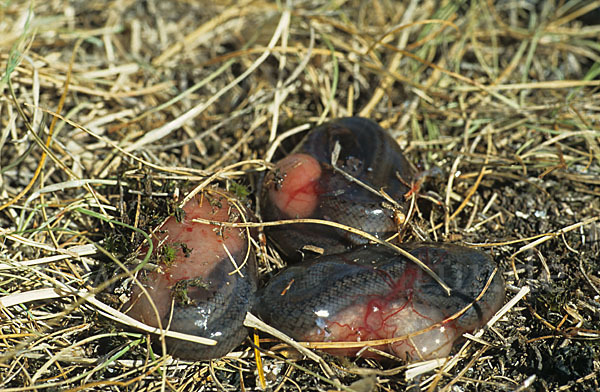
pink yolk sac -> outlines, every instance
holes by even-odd
[[[173,216],[169,217],[156,233],[154,240],[155,252],[153,256],[158,266],[155,270],[142,273],[138,278],[149,295],[145,295],[138,285],[134,285],[130,302],[125,307],[130,316],[149,325],[199,336],[217,340],[217,346],[208,346],[172,339],[168,341],[169,351],[180,358],[195,359],[215,358],[226,354],[242,342],[247,333],[243,323],[246,312],[250,310],[255,303],[256,279],[255,255],[249,249],[248,230],[194,222],[198,218],[221,222],[239,222],[242,212],[230,202],[231,198],[225,191],[207,191],[191,200],[183,207],[184,215],[180,222]]]
[[[504,298],[504,282],[492,259],[485,253],[456,245],[427,243],[406,246],[410,253],[430,267],[453,290],[449,297],[441,286],[411,261],[388,249],[372,245],[363,247],[344,253],[316,258],[312,263],[289,267],[273,278],[260,293],[258,311],[263,320],[300,341],[319,342],[363,342],[386,339],[395,340],[374,346],[376,349],[391,353],[404,360],[434,358],[448,355],[455,341],[465,332],[472,331],[486,323],[501,306]],[[329,353],[340,355],[356,355],[363,347],[326,348]],[[367,350],[360,355],[374,356]]]
[[[281,160],[277,165],[279,171],[280,181],[274,186],[269,189],[269,198],[274,203],[276,208],[283,214],[289,218],[304,218],[310,216],[314,211],[318,203],[318,181],[321,175],[321,168],[319,162],[314,158],[305,154],[293,154]]]

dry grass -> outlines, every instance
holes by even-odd
[[[0,2],[0,238],[0,388],[4,390],[260,390],[255,355],[249,342],[223,360],[195,363],[176,361],[149,346],[147,334],[130,329],[118,311],[127,297],[135,250],[149,232],[174,207],[176,197],[195,187],[220,185],[241,193],[249,191],[247,203],[256,207],[256,181],[271,161],[289,149],[296,136],[315,123],[342,116],[359,115],[372,118],[390,130],[422,171],[442,169],[440,176],[428,178],[422,191],[441,202],[428,221],[415,220],[416,234],[434,240],[466,243],[489,250],[504,269],[509,303],[493,324],[471,336],[449,359],[408,366],[398,362],[338,359],[317,352],[304,357],[271,344],[276,339],[261,334],[262,364],[271,390],[404,390],[409,384],[416,390],[589,390],[600,388],[600,70],[600,1],[539,2],[493,1],[294,1],[293,7],[267,1],[179,1],[161,2],[76,1]],[[282,264],[270,250],[261,254],[261,271],[266,272]]]

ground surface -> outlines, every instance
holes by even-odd
[[[259,390],[256,358],[248,342],[227,359],[187,364],[148,351],[147,336],[109,318],[125,302],[130,284],[119,263],[133,269],[132,251],[144,240],[139,230],[149,230],[172,211],[176,198],[195,187],[220,185],[245,194],[252,209],[256,206],[256,181],[269,159],[284,154],[294,139],[279,137],[295,127],[349,115],[369,117],[391,131],[420,171],[433,173],[421,189],[440,202],[427,221],[416,219],[414,225],[428,239],[469,244],[490,252],[504,270],[510,304],[506,314],[439,367],[414,378],[403,362],[336,359],[321,353],[321,363],[292,353],[264,351],[262,364],[270,390],[315,390],[394,391],[406,389],[473,391],[518,390],[598,390],[600,386],[600,87],[600,2],[432,1],[293,1],[294,5],[246,0],[241,2],[147,1],[1,2],[0,7],[0,251],[0,389],[8,390]],[[262,273],[280,263],[271,251],[259,258]],[[261,346],[271,347],[274,339],[263,333]]]

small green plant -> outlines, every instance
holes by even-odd
[[[166,243],[161,249],[161,260],[164,264],[168,266],[172,264],[174,261],[176,257],[177,253],[177,244],[173,243]]]
[[[231,182],[230,186],[230,190],[235,194],[237,198],[241,199],[245,199],[250,193],[250,192],[246,186],[239,184],[236,182]]]

